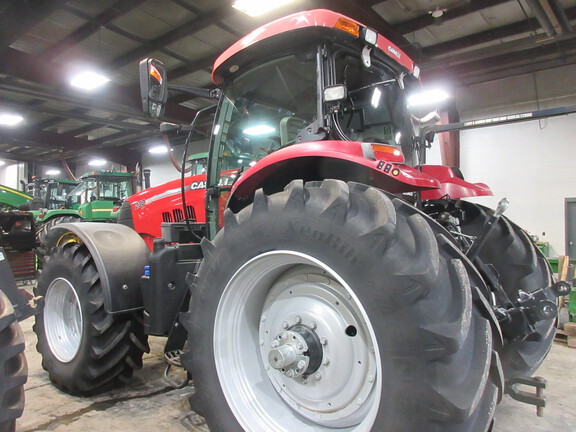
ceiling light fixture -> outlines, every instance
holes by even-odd
[[[55,176],[61,174],[61,171],[57,169],[48,169],[45,174],[49,176]]]
[[[9,126],[13,126],[17,125],[22,122],[24,118],[20,115],[16,114],[2,113],[4,114],[0,114],[0,125]]]
[[[102,86],[106,83],[110,81],[108,78],[98,73],[91,71],[84,71],[74,76],[70,82],[70,84],[74,87],[90,91]]]
[[[294,0],[237,0],[233,3],[232,7],[252,17],[263,15],[273,10],[283,6],[293,1]]]
[[[100,159],[93,159],[88,162],[89,167],[90,166],[95,166],[97,167],[105,165],[107,162],[106,160]]]
[[[168,147],[165,145],[155,145],[157,146],[150,147],[148,150],[148,152],[154,154],[158,154],[167,153],[168,151]]]

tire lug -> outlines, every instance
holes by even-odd
[[[314,329],[318,328],[317,327],[316,321],[315,323],[314,320],[311,324],[311,328]]]
[[[330,359],[328,358],[324,358],[322,362],[322,363],[324,366],[328,366],[330,362]]]
[[[299,324],[302,322],[302,319],[298,314],[295,319],[296,323]]]
[[[327,341],[328,342],[326,338],[322,337],[320,340],[322,345],[327,345]]]
[[[286,330],[287,329],[289,328],[289,323],[286,321],[284,321],[282,325],[282,328]]]
[[[264,341],[261,339],[260,338],[259,345],[262,346],[264,345]]]
[[[262,316],[261,318],[261,322],[265,322],[266,320],[266,316]]]
[[[303,368],[307,365],[306,364],[304,360],[300,360],[297,365],[297,368],[300,369],[305,369]]]
[[[283,340],[287,340],[289,337],[289,336],[287,332],[283,332],[281,336],[282,341]]]
[[[318,372],[317,371],[314,375],[314,377],[316,381],[320,381],[322,378],[322,374]]]
[[[374,377],[373,375],[369,375],[368,378],[368,382],[372,383],[373,381],[374,383]]]
[[[271,342],[271,347],[274,348],[278,347],[280,345],[278,339],[277,341],[276,339]]]
[[[288,378],[292,378],[294,377],[294,373],[293,370],[289,369],[285,372],[285,374]]]
[[[297,345],[297,349],[300,350],[304,349],[303,348],[303,347],[302,343],[298,343]]]

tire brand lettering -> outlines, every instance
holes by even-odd
[[[355,250],[351,248],[348,244],[342,242],[341,238],[331,233],[327,234],[309,227],[303,226],[296,229],[290,224],[291,230],[298,232],[303,236],[309,237],[318,242],[323,243],[335,250],[349,262],[353,264],[358,261]]]

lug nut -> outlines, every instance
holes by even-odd
[[[323,365],[325,366],[329,365],[330,361],[328,358],[324,358],[322,362]]]
[[[302,319],[298,314],[295,319],[296,323],[299,324],[302,322]]]
[[[321,380],[322,376],[322,374],[318,372],[317,371],[314,375],[315,380],[317,381]]]
[[[314,329],[318,328],[317,327],[316,321],[315,323],[314,320],[311,324],[311,328]]]
[[[297,348],[298,350],[302,350],[303,348],[303,347],[302,343],[297,343]]]
[[[271,347],[274,348],[278,347],[279,345],[279,344],[278,340],[273,340],[271,343]]]
[[[285,329],[285,330],[289,328],[289,323],[285,321],[284,321],[282,325],[282,328]]]
[[[327,343],[327,339],[323,337],[320,339],[322,345],[326,345]]]
[[[281,336],[282,341],[283,340],[287,340],[289,337],[289,336],[287,332],[283,332]]]
[[[293,370],[289,369],[285,372],[285,374],[288,378],[292,378],[294,377],[294,373]]]
[[[303,368],[307,365],[306,364],[304,360],[300,360],[297,365],[297,368],[300,369],[305,369]]]

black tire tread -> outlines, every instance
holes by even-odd
[[[124,382],[132,376],[134,370],[142,367],[142,354],[149,351],[147,339],[140,321],[131,315],[112,316],[104,310],[104,295],[99,276],[94,261],[85,245],[70,243],[54,249],[47,259],[45,268],[40,278],[36,294],[45,295],[50,282],[49,278],[51,266],[55,264],[71,263],[72,268],[80,272],[81,287],[75,286],[81,302],[85,298],[83,309],[84,318],[89,324],[89,331],[83,335],[88,339],[86,351],[78,354],[81,364],[72,374],[62,374],[53,366],[59,361],[52,355],[44,333],[43,314],[38,314],[33,328],[38,336],[37,348],[42,356],[42,366],[48,373],[55,386],[67,393],[74,395],[89,395],[96,394]]]
[[[24,336],[15,316],[11,303],[2,291],[0,291],[0,432],[14,432],[16,420],[22,415],[24,407],[24,385],[27,381],[28,371],[26,359],[24,354],[25,346]]]
[[[190,312],[187,319],[193,353],[186,356],[185,363],[194,377],[197,390],[193,405],[206,416],[210,429],[216,432],[238,430],[220,415],[221,406],[214,406],[213,385],[207,378],[205,358],[211,356],[205,343],[206,323],[199,318],[213,291],[213,285],[206,282],[218,271],[218,257],[238,256],[233,248],[249,237],[260,241],[254,255],[267,250],[259,222],[280,217],[289,213],[303,213],[362,241],[377,260],[391,270],[392,282],[387,285],[387,290],[378,290],[378,313],[399,316],[410,313],[415,306],[423,317],[420,323],[410,319],[408,326],[416,326],[413,331],[399,328],[391,331],[403,333],[400,339],[407,347],[424,346],[427,367],[436,372],[423,377],[427,384],[418,383],[420,393],[416,398],[426,403],[418,408],[426,419],[426,431],[479,431],[488,429],[500,391],[497,385],[498,379],[491,376],[492,359],[498,355],[492,351],[492,333],[489,321],[476,310],[462,254],[455,248],[439,248],[434,221],[403,200],[362,184],[330,180],[305,184],[297,180],[288,185],[284,192],[266,196],[261,190],[256,192],[253,205],[235,214],[227,209],[225,213],[225,227],[212,242],[205,240],[201,244],[206,255],[192,289]],[[389,416],[385,422],[376,423],[386,428],[377,430],[419,431],[422,419],[413,414],[409,416]],[[415,398],[413,389],[406,385],[396,389],[398,398],[406,401]],[[401,418],[414,424],[398,423]],[[409,360],[418,364],[421,358]]]
[[[46,256],[50,254],[50,244],[53,239],[51,233],[52,228],[62,223],[75,222],[81,221],[80,217],[73,215],[65,215],[63,216],[55,216],[50,219],[39,227],[36,232],[36,239],[37,243],[36,252],[39,260],[43,260]]]
[[[499,276],[499,281],[502,287],[513,302],[518,298],[518,289],[529,293],[551,285],[553,281],[551,271],[548,263],[526,232],[503,215],[499,220],[489,238],[479,253],[479,257],[483,262],[493,265]],[[531,376],[540,365],[551,347],[555,333],[554,320],[550,319],[536,323],[537,335],[526,340],[505,345],[500,355],[506,379],[522,376]],[[460,225],[465,234],[478,235],[485,223],[493,214],[492,210],[481,205],[465,202],[460,202],[468,218]]]

